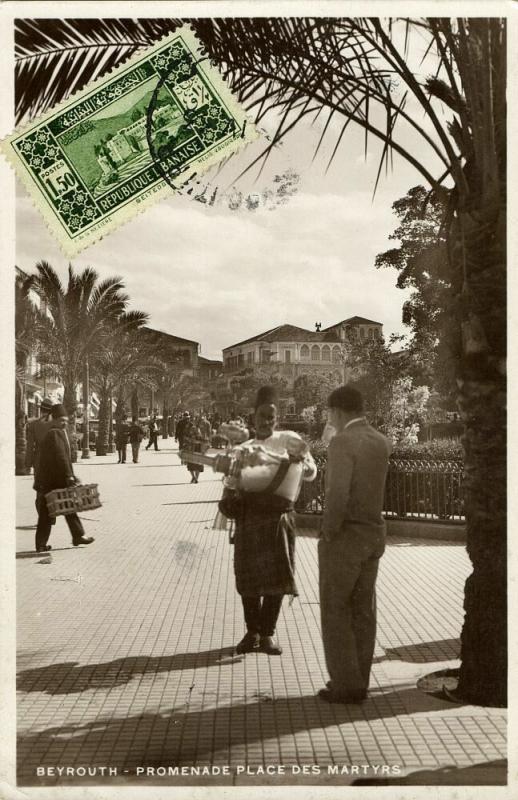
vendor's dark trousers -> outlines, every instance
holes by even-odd
[[[138,463],[138,459],[140,444],[140,442],[133,442],[131,443],[132,455],[133,463]]]
[[[273,636],[275,631],[276,626],[282,604],[283,595],[267,595],[263,596],[242,596],[245,620],[247,630],[251,633],[258,633],[262,636]]]
[[[334,691],[347,694],[367,691],[375,646],[376,624],[376,603],[375,586],[380,556],[384,549],[384,536],[365,533],[363,536],[354,534],[329,542],[322,539],[318,543],[320,603],[322,634],[326,664],[331,680],[331,687]]]
[[[46,545],[50,536],[52,524],[55,522],[55,518],[49,516],[44,493],[38,491],[36,499],[36,506],[38,513],[38,520],[35,538],[35,545],[36,549],[40,548]],[[69,528],[73,542],[80,540],[85,534],[83,526],[76,513],[65,515],[65,519]]]

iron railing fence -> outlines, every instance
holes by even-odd
[[[384,514],[387,519],[406,519],[425,520],[433,522],[464,523],[463,476],[463,465],[461,461],[435,461],[391,458],[386,483],[384,505]],[[296,506],[297,511],[307,514],[320,514],[324,511],[325,497],[325,460],[319,460],[317,476],[313,482],[303,484]]]

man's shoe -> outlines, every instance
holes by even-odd
[[[73,540],[73,546],[78,546],[82,544],[89,544],[95,541],[94,537],[82,537],[76,540]]]
[[[282,655],[282,648],[274,643],[273,637],[269,636],[260,636],[260,651],[268,654],[269,655]]]
[[[44,545],[36,548],[36,552],[38,553],[50,551],[52,548],[52,546],[48,545]]]
[[[235,649],[237,654],[242,654],[255,651],[259,649],[259,635],[251,632],[247,632],[241,641],[237,645]]]
[[[322,689],[318,692],[319,698],[329,703],[352,704],[361,704],[366,700],[367,694],[366,692],[343,693],[336,692],[328,688],[326,689]]]

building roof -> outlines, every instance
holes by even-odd
[[[319,331],[305,329],[300,327],[289,324],[280,325],[242,341],[223,348],[223,352],[238,347],[257,341],[268,342],[341,342],[340,338],[337,332],[337,328],[343,324],[352,325],[365,324],[382,325],[382,323],[372,321],[362,317],[354,316]]]
[[[323,332],[331,329],[343,324],[354,325],[363,324],[382,325],[382,323],[358,316],[353,316],[326,328],[322,329]]]
[[[212,359],[206,359],[208,358],[202,356],[198,356],[198,364],[201,365],[223,366],[223,364],[222,360]]]
[[[185,339],[185,338],[170,334],[160,330],[151,328],[147,326],[145,326],[141,329],[157,337],[167,337],[168,340],[170,340],[171,344],[176,343],[182,345],[193,345],[197,348],[199,347],[199,343],[193,340]]]

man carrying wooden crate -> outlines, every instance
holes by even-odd
[[[73,471],[70,447],[67,430],[68,420],[67,412],[63,405],[58,404],[52,407],[50,427],[41,445],[38,473],[35,477],[35,487],[37,492],[38,518],[35,546],[38,553],[50,550],[51,546],[47,544],[55,518],[49,515],[45,494],[53,490],[65,488],[79,483]],[[67,513],[65,518],[72,536],[72,545],[89,544],[94,541],[94,537],[86,537],[82,523],[76,513]]]

